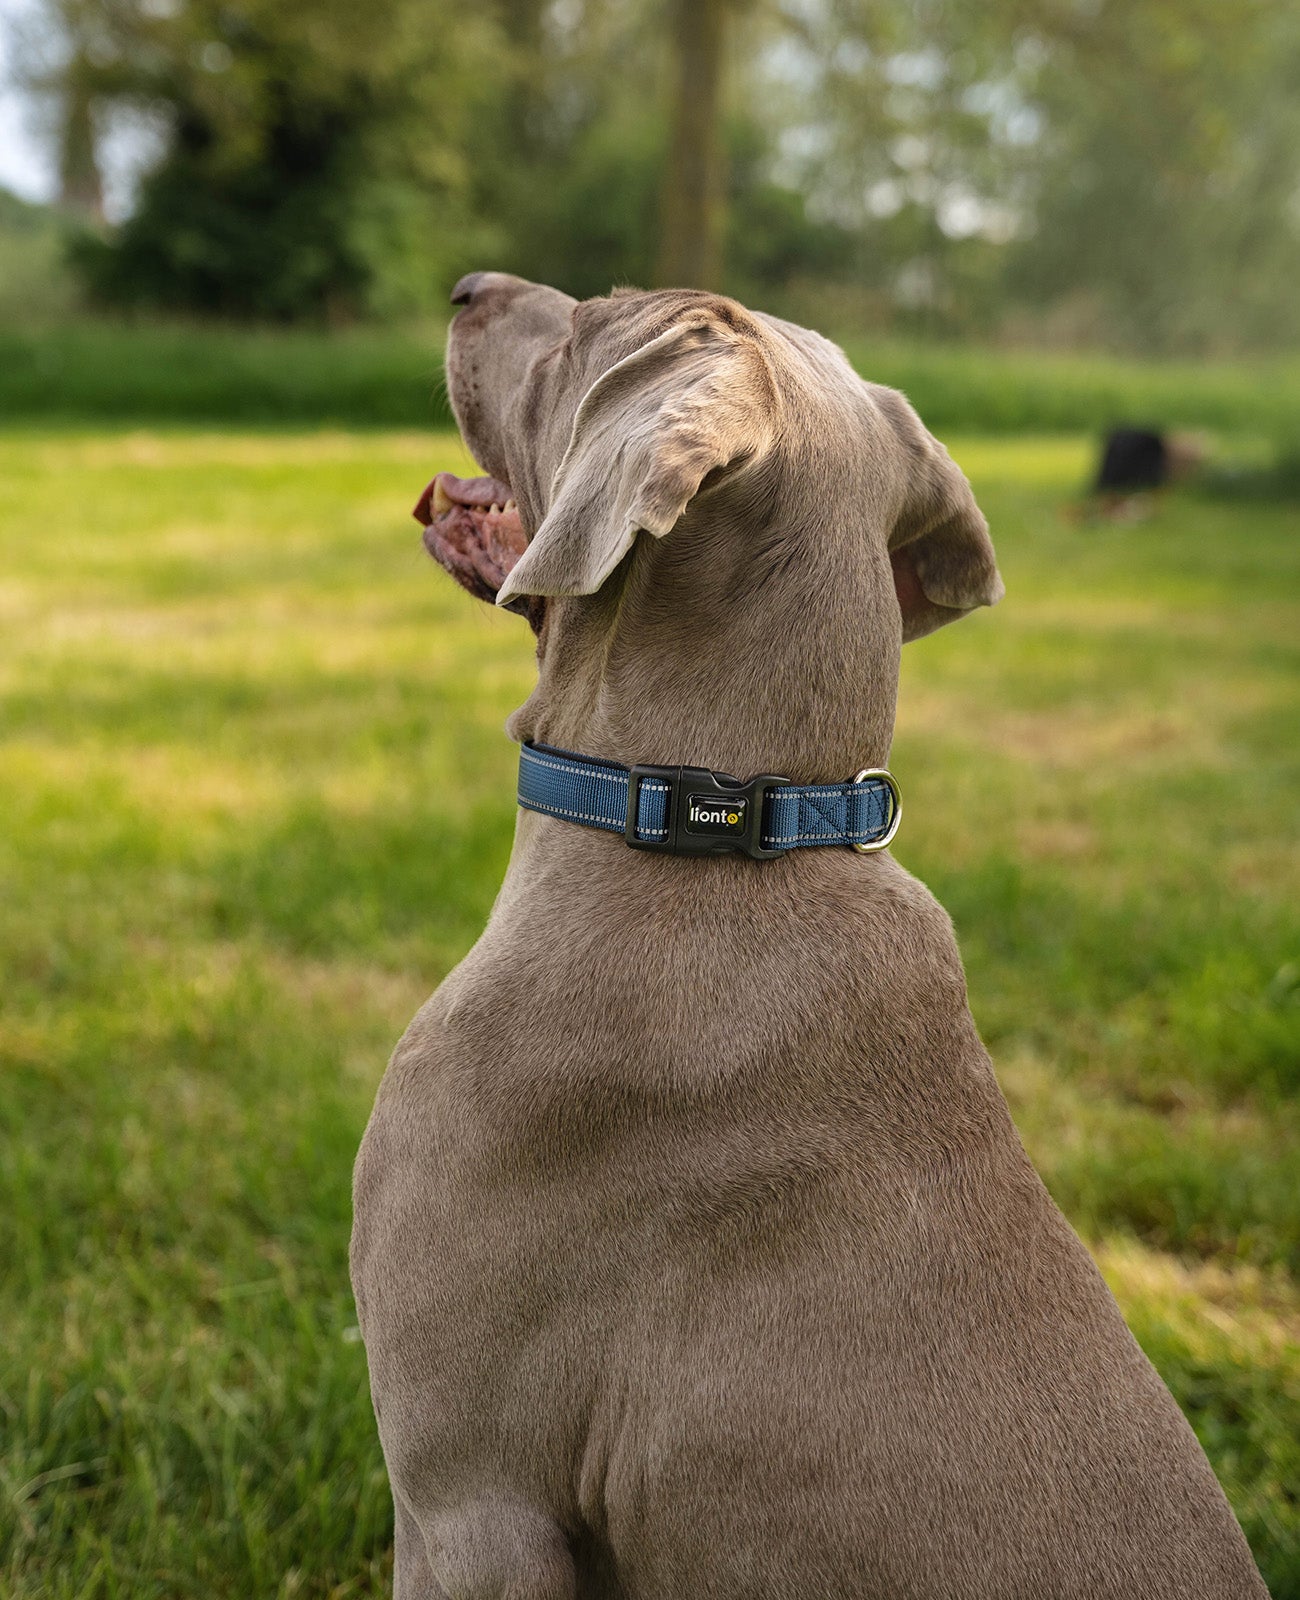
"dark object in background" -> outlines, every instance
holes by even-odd
[[[1111,431],[1105,439],[1102,457],[1093,491],[1098,494],[1130,493],[1158,488],[1168,481],[1170,474],[1170,453],[1164,434],[1153,430],[1130,428],[1119,428]]]
[[[1142,520],[1154,507],[1153,494],[1171,483],[1188,479],[1205,460],[1205,442],[1193,434],[1166,432],[1155,428],[1115,428],[1105,436],[1099,467],[1087,501],[1072,514],[1085,520],[1100,516],[1110,520]]]

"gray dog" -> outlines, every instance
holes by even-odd
[[[637,788],[673,807],[671,769],[781,776],[843,802],[847,778],[887,761],[901,645],[1002,595],[993,549],[966,480],[898,393],[860,381],[838,349],[817,335],[699,292],[622,293],[588,303],[507,275],[481,272],[458,284],[447,371],[456,418],[490,480],[437,479],[419,507],[430,549],[474,592],[526,611],[539,635],[539,686],[509,724],[546,779],[582,758],[591,784],[634,786],[625,836],[553,797],[521,812],[510,866],[484,935],[411,1023],[390,1064],[357,1162],[352,1274],[396,1511],[396,1591],[401,1600],[563,1600],[575,1596],[657,1600],[1079,1600],[1264,1596],[1244,1538],[1193,1434],[1025,1156],[970,1015],[951,924],[931,895],[886,854],[799,847],[772,859],[645,849]],[[722,828],[781,794],[718,782]],[[680,809],[652,826],[686,848]],[[628,778],[631,763],[660,763],[671,772]],[[825,842],[797,830],[778,845]]]

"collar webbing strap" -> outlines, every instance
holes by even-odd
[[[868,769],[843,783],[800,786],[768,773],[743,781],[704,768],[624,765],[525,742],[520,753],[518,803],[522,807],[585,826],[621,833],[631,847],[687,856],[739,850],[758,859],[813,845],[849,846],[866,851],[882,849],[895,835],[901,815],[901,803],[895,779],[883,769]]]

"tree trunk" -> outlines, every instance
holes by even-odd
[[[510,60],[509,83],[510,89],[505,106],[507,135],[520,160],[526,163],[535,156],[534,146],[544,121],[544,88],[546,63],[543,46],[543,22],[544,0],[498,0],[498,12]]]
[[[68,64],[64,82],[59,154],[60,202],[64,208],[99,222],[103,220],[103,199],[101,175],[98,167],[93,112],[93,96],[89,81],[91,70],[84,56],[79,52]]]
[[[661,200],[661,230],[657,274],[661,286],[718,288],[722,262],[722,235],[724,219],[724,160],[721,122],[728,0],[670,0],[673,73],[672,130]]]

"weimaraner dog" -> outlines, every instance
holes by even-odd
[[[1242,1534],[1197,1440],[1025,1156],[972,1021],[950,919],[891,856],[785,833],[765,858],[754,818],[783,791],[708,776],[773,774],[841,802],[853,776],[886,765],[902,644],[1002,595],[993,549],[967,481],[899,393],[864,382],[821,336],[697,291],[623,292],[589,302],[501,273],[476,273],[458,284],[446,372],[464,440],[491,479],[437,478],[418,507],[429,548],[472,591],[526,612],[538,633],[539,685],[508,725],[537,772],[622,787],[631,820],[604,824],[555,789],[520,813],[511,864],[483,936],[409,1026],[388,1067],[356,1166],[352,1274],[396,1511],[396,1592],[401,1600],[841,1600],[1209,1600],[1266,1595]],[[758,848],[689,844],[687,805]],[[660,820],[642,825],[642,789],[661,800]]]

